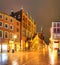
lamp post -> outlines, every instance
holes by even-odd
[[[14,44],[16,40],[17,39],[17,35],[14,35]],[[16,43],[15,45],[15,51],[16,49]]]

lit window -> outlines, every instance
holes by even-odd
[[[4,37],[3,36],[3,32],[4,31],[0,30],[0,38]]]
[[[0,15],[0,18],[2,18],[2,15]]]
[[[0,21],[0,27],[4,26],[3,25],[2,21],[1,23]]]
[[[10,30],[13,30],[13,25],[11,25],[10,28]]]
[[[4,34],[5,38],[8,38],[8,33],[9,32],[5,31],[5,36]]]
[[[8,24],[6,22],[4,26],[6,28],[8,28]]]

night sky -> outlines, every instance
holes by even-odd
[[[40,32],[41,25],[43,28],[43,30],[45,41],[49,42],[47,41],[49,41],[50,33],[51,22],[53,21],[57,21],[60,20],[60,0],[0,0],[0,11],[10,14],[10,10],[13,9],[15,12],[20,10],[22,6],[26,12],[27,12],[34,18],[37,25],[37,31]]]

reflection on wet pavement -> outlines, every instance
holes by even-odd
[[[9,53],[4,53],[0,54],[0,65],[60,65],[60,54],[59,56],[56,50],[52,51],[51,50],[47,51],[47,52],[43,50],[44,51],[34,51],[30,52],[32,51],[28,52],[23,52]],[[2,58],[2,59],[1,60],[1,58]]]

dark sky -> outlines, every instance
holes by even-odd
[[[51,23],[52,21],[56,21],[60,19],[60,0],[1,0],[0,3],[0,11],[6,12],[6,13],[10,14],[10,10],[13,9],[15,11],[17,11],[21,9],[21,6],[23,6],[24,10],[29,12],[30,16],[31,14],[33,18],[34,18],[37,25],[37,31],[39,32],[42,25],[44,34],[45,38],[45,39],[47,42],[50,36],[50,31]]]

